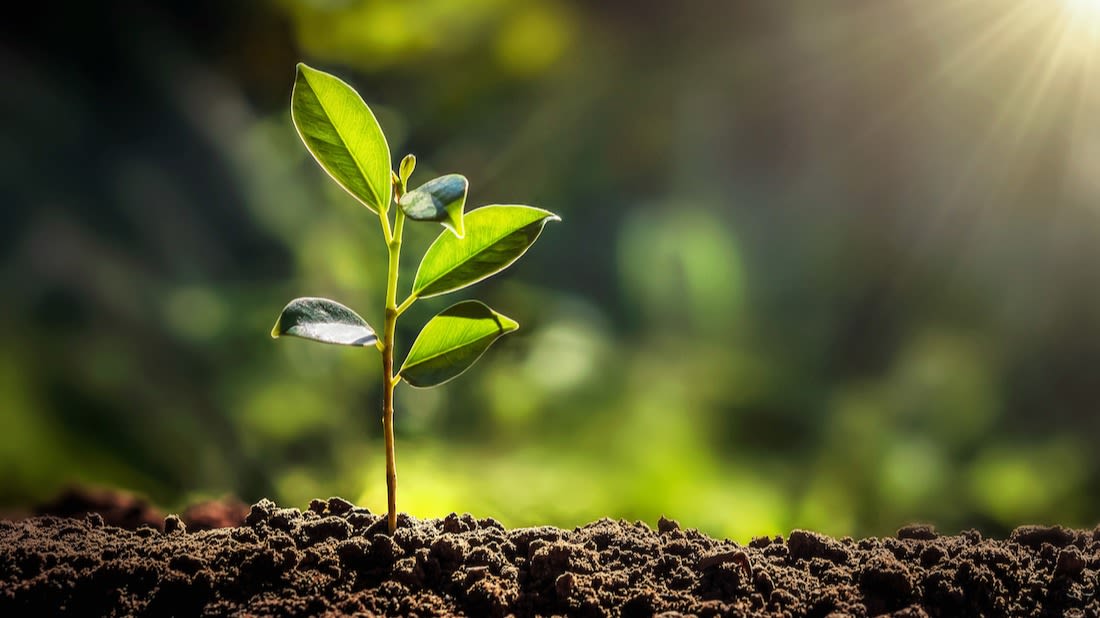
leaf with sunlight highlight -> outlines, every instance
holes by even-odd
[[[391,195],[391,177],[389,148],[385,137],[374,115],[358,93],[341,80],[331,75],[299,63],[292,95],[292,120],[303,142],[322,168],[347,191],[374,211],[385,211],[388,207]]]
[[[440,235],[427,250],[418,269],[413,286],[413,296],[423,298],[444,294],[471,285],[505,269],[522,256],[538,237],[547,222],[561,220],[558,216],[548,211],[523,205],[491,205],[470,212],[465,216],[466,238],[459,239],[447,232]]]
[[[460,375],[473,365],[497,338],[518,328],[519,324],[478,301],[469,300],[458,303],[444,310],[429,321],[424,327],[413,344],[399,374],[404,381],[414,387],[425,388],[440,385]]]
[[[273,339],[284,335],[297,337],[325,343],[361,347],[374,346],[379,339],[370,325],[351,309],[339,303],[328,299],[307,297],[293,300],[284,308],[271,332]]]

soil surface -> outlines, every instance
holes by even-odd
[[[145,499],[128,493],[106,488],[77,487],[68,488],[51,501],[40,505],[33,510],[33,514],[80,518],[90,513],[97,513],[107,525],[130,529],[135,529],[144,525],[164,530],[166,514]],[[240,526],[251,509],[233,497],[194,503],[178,516],[192,532],[217,528]],[[24,519],[27,514],[17,514],[12,518]]]
[[[462,515],[423,520],[401,515],[395,535],[387,535],[385,518],[338,498],[313,502],[307,511],[280,508],[266,499],[253,506],[239,526],[194,531],[177,515],[131,530],[107,524],[103,515],[93,512],[75,519],[43,514],[18,521],[0,521],[0,616],[256,615],[261,616],[369,615],[573,616],[876,616],[1100,616],[1100,528],[1085,531],[1033,526],[1017,528],[1007,540],[984,539],[977,531],[943,537],[927,526],[906,526],[894,538],[838,539],[796,530],[786,538],[757,538],[747,546],[712,538],[662,518],[655,530],[642,523],[602,520],[572,530],[544,527],[508,530],[494,520]]]

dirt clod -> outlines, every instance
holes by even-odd
[[[169,515],[164,520],[163,529],[166,534],[182,533],[186,532],[186,526],[178,515]]]
[[[644,524],[604,519],[573,530],[544,527],[507,530],[496,521],[455,514],[425,521],[402,514],[396,534],[389,536],[384,518],[338,498],[313,501],[307,510],[284,509],[265,499],[250,508],[239,527],[199,531],[175,515],[131,531],[104,523],[108,516],[75,514],[75,520],[45,515],[16,522],[0,521],[0,616],[45,615],[243,615],[288,616],[310,615],[635,616],[893,616],[902,617],[1014,615],[1100,616],[1100,598],[1096,593],[1100,556],[1097,532],[1030,526],[1017,529],[1008,540],[985,539],[974,531],[943,537],[928,526],[907,526],[891,538],[837,539],[796,529],[787,539],[759,537],[746,547],[714,539],[662,517],[655,531]]]
[[[752,568],[748,556],[744,551],[738,550],[731,550],[706,555],[701,558],[698,563],[698,569],[703,571],[721,564],[736,564],[744,572],[746,576],[752,577]]]
[[[790,556],[795,559],[810,560],[817,558],[823,558],[835,563],[845,563],[849,558],[849,552],[843,545],[824,535],[804,530],[793,530],[790,535],[788,542]]]
[[[1074,540],[1074,533],[1059,526],[1050,527],[1029,525],[1016,528],[1011,534],[1010,539],[1014,542],[1034,548],[1038,548],[1045,543],[1062,548]]]
[[[897,535],[898,539],[919,540],[931,540],[937,538],[937,533],[934,527],[928,524],[910,524],[898,530]]]
[[[1059,552],[1054,573],[1054,577],[1062,577],[1073,578],[1080,574],[1087,565],[1079,550],[1074,547],[1070,547]]]
[[[677,521],[668,519],[662,515],[658,521],[658,531],[663,534],[671,532],[680,529],[680,525]]]

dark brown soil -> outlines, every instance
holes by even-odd
[[[702,616],[872,616],[1100,616],[1100,528],[1088,531],[1022,526],[1006,540],[983,539],[976,531],[942,537],[926,526],[909,526],[890,539],[838,540],[810,532],[794,530],[787,539],[756,539],[747,547],[712,538],[662,518],[656,531],[641,523],[601,520],[571,531],[548,527],[508,530],[495,521],[463,515],[423,521],[402,515],[395,535],[386,534],[384,518],[337,498],[314,502],[306,512],[278,508],[268,500],[254,505],[241,526],[193,532],[177,516],[167,516],[160,530],[146,525],[133,531],[111,526],[97,513],[75,519],[43,515],[19,521],[0,521],[0,616],[259,615],[289,616],[324,615],[627,616],[695,614]]]
[[[54,499],[35,508],[33,514],[80,518],[89,513],[97,513],[107,525],[133,530],[145,524],[163,531],[166,514],[141,497],[109,488],[72,487],[64,491]],[[178,516],[192,532],[217,528],[240,526],[249,512],[249,507],[235,498],[224,498],[219,500],[203,501],[190,506]]]

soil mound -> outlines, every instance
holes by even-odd
[[[655,530],[643,524],[603,519],[573,530],[543,527],[508,530],[494,520],[453,514],[441,519],[420,520],[402,515],[395,535],[387,535],[385,518],[338,498],[314,501],[306,512],[278,507],[266,499],[253,506],[241,526],[194,532],[178,516],[167,516],[160,530],[148,525],[132,530],[108,526],[96,512],[77,520],[44,515],[19,521],[0,521],[0,616],[318,615],[639,616],[692,614],[702,616],[876,616],[1100,616],[1100,528],[1087,531],[1032,526],[1019,528],[1006,540],[983,539],[976,531],[944,537],[925,525],[902,528],[896,538],[834,539],[808,531],[793,531],[788,538],[757,538],[745,547],[682,528],[674,521],[662,519]]]

